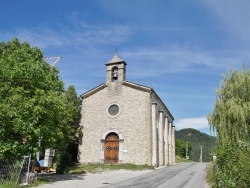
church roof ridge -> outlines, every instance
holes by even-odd
[[[125,61],[118,57],[118,55],[117,51],[116,51],[113,57],[107,64],[110,64],[120,62],[125,62]]]
[[[123,85],[132,87],[132,88],[147,92],[153,93],[159,100],[167,111],[171,118],[174,120],[174,117],[173,116],[167,107],[158,95],[154,90],[153,88],[143,85],[132,82],[127,81],[123,81],[122,84]]]
[[[125,80],[127,81],[123,81],[123,85],[129,84],[129,85],[139,88],[143,89],[141,90],[149,91],[153,90],[153,89],[147,86],[132,82]]]
[[[90,90],[86,92],[81,95],[80,94],[80,98],[84,99],[85,98],[86,98],[99,91],[106,87],[107,87],[107,85],[103,83]]]

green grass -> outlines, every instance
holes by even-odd
[[[9,176],[5,179],[0,179],[0,188],[12,188],[16,187],[18,175],[17,173],[11,173],[10,176]]]
[[[128,170],[139,170],[154,169],[154,167],[146,165],[138,165],[130,164],[114,165],[110,165],[102,164],[104,165],[96,164],[84,164],[80,165],[75,165],[69,168],[68,172],[74,174],[83,174],[88,172],[89,173],[98,173],[106,171],[110,171],[123,169]]]
[[[52,183],[49,180],[41,179],[38,178],[38,180],[31,184],[27,185],[17,185],[16,183],[16,179],[10,179],[2,181],[0,181],[0,188],[8,188],[23,187],[34,187],[44,184]]]
[[[190,162],[190,160],[188,160],[182,157],[176,155],[175,161],[177,162],[175,163],[186,162]]]
[[[1,188],[12,188],[16,187],[16,182],[12,181],[3,181],[5,182],[1,182],[0,187]]]
[[[210,163],[210,164],[206,170],[207,172],[206,179],[208,184],[212,187],[213,184],[214,186],[215,180],[214,174],[215,172],[214,167],[214,163]]]
[[[51,183],[51,181],[43,179],[38,178],[38,180],[33,183],[27,186],[30,187],[35,187],[40,185],[49,184]]]

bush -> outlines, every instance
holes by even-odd
[[[69,166],[70,166],[71,162],[71,155],[65,151],[61,153],[60,152],[57,162],[56,173],[59,174],[64,174]]]
[[[229,145],[226,147],[217,150],[217,157],[216,166],[213,170],[213,175],[212,179],[214,180],[213,187],[216,188],[220,188],[225,187],[229,188],[238,187],[250,187],[250,180],[249,176],[250,172],[250,162],[249,158],[250,154],[250,147],[248,143],[238,142],[239,143],[233,145]]]
[[[9,176],[3,179],[0,178],[0,188],[8,188],[19,187],[18,182],[17,184],[18,174],[16,173],[11,173]]]

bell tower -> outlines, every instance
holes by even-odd
[[[112,83],[121,82],[125,80],[126,80],[126,62],[118,57],[117,52],[115,52],[114,57],[107,63],[106,64],[106,84]]]

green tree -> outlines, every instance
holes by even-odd
[[[249,177],[250,169],[250,163],[249,159],[250,153],[250,148],[248,143],[241,142],[237,142],[239,143],[230,144],[225,147],[217,149],[217,157],[216,166],[219,168],[214,169],[211,180],[212,179],[214,179],[214,183],[213,187],[215,188],[228,187],[226,188],[246,187],[250,187],[250,181]]]
[[[223,75],[223,79],[221,83],[220,87],[217,91],[217,98],[215,103],[213,112],[210,114],[208,119],[211,127],[217,134],[219,145],[224,146],[227,144],[233,144],[238,142],[239,140],[244,141],[249,141],[250,126],[250,76],[250,70],[245,67],[242,71],[230,70],[228,75]]]
[[[218,147],[216,149],[217,159],[215,164],[216,168],[214,168],[212,173],[213,187],[250,187],[250,182],[248,175],[250,171],[249,158],[250,153],[249,144],[250,122],[250,70],[245,67],[242,71],[230,70],[228,75],[224,75],[220,87],[217,91],[217,97],[213,111],[208,118],[211,127],[217,134]]]
[[[11,41],[0,43],[0,126],[0,153],[6,157],[33,154],[39,149],[37,145],[39,138],[42,138],[42,146],[50,148],[58,148],[58,142],[63,141],[67,131],[65,129],[65,112],[67,112],[64,93],[64,84],[59,78],[59,74],[57,69],[47,64],[43,59],[43,52],[39,49],[35,47],[31,47],[27,42],[22,43],[16,38]]]
[[[59,151],[57,157],[58,157],[57,168],[57,173],[64,173],[64,172],[70,164],[71,161],[77,161],[78,148],[79,138],[80,133],[79,126],[81,115],[81,101],[79,97],[78,97],[75,89],[74,86],[69,86],[69,88],[65,91],[64,96],[66,106],[65,113],[63,120],[63,126],[62,133],[64,136],[64,140],[60,141],[58,149]]]
[[[80,129],[81,110],[81,101],[80,97],[78,97],[75,89],[74,86],[70,86],[66,92],[66,97],[68,106],[67,111],[68,109],[67,114],[69,115],[68,120],[68,124],[70,125],[70,129],[74,131],[74,134],[72,134],[73,137],[71,142],[67,145],[67,152],[71,154],[71,160],[75,162],[77,162],[78,158],[78,148],[80,136],[82,133]]]
[[[190,160],[191,158],[192,147],[191,143],[189,143],[185,141],[180,139],[176,139],[175,141],[175,145],[176,149],[175,148],[176,154],[177,155],[181,157],[186,158],[186,154],[187,154],[187,157],[188,155]],[[188,143],[188,147],[187,149],[187,145]],[[188,151],[185,150],[188,149]],[[187,153],[185,152],[189,152]]]

